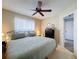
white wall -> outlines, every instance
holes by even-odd
[[[14,30],[14,21],[15,17],[19,17],[23,19],[30,20],[34,20],[35,24],[35,30],[36,32],[39,28],[39,32],[40,30],[41,32],[40,28],[41,29],[40,25],[41,27],[41,20],[32,18],[33,17],[30,17],[23,15],[13,12],[3,9],[2,12],[2,17],[3,15],[2,20],[2,32],[5,33],[9,31]]]
[[[57,16],[53,15],[52,17],[47,18],[43,20],[42,21],[42,26],[41,24],[42,28],[42,36],[44,33],[45,29],[48,25],[49,24],[54,24],[55,26],[55,38],[58,44],[59,42],[59,34],[58,23],[59,23],[58,20],[60,18],[56,15]]]
[[[3,31],[4,35],[8,35],[6,34],[9,30],[10,31],[14,30],[14,23],[15,17],[19,17],[23,19],[30,20],[34,20],[35,24],[35,31],[37,35],[38,31],[40,35],[41,33],[41,20],[30,17],[23,15],[13,12],[3,9],[2,12],[2,33]]]
[[[74,11],[74,52],[77,57],[77,11]]]
[[[74,23],[73,18],[67,18],[69,19],[64,19],[64,38],[69,40],[73,40],[73,31],[74,27],[73,24],[74,24],[73,21]],[[68,17],[68,16],[67,15],[67,17]]]
[[[43,27],[42,31],[44,32],[44,31],[47,26],[47,24],[54,24],[56,28],[58,27],[57,23],[58,25],[58,20],[57,22],[58,18],[57,16],[53,16],[48,18],[47,18],[43,20],[42,21],[42,29]]]
[[[57,33],[56,38],[56,40],[58,40],[60,45],[64,47],[64,22],[63,18],[66,16],[70,15],[70,14],[74,13],[74,50],[75,56],[77,52],[76,48],[77,50],[76,46],[77,48],[76,41],[77,43],[76,34],[76,19],[77,21],[76,16],[76,11],[77,7],[76,4],[76,3],[69,6],[63,10],[61,10],[63,11],[58,14],[54,16],[52,16],[46,19],[42,20],[42,33],[44,33],[45,27],[46,27],[48,23],[55,24],[56,27],[59,33]]]
[[[76,9],[72,10],[72,9],[68,11],[70,12],[66,12],[59,17],[61,22],[59,22],[59,26],[60,34],[60,42],[61,46],[64,46],[64,34],[63,36],[64,32],[64,23],[63,19],[64,17],[73,13],[74,13],[74,37],[73,35],[74,39],[74,52],[76,56],[77,52],[77,46],[76,42],[77,44],[76,32],[77,28],[76,27],[77,22],[76,24],[77,17],[76,19],[77,15],[76,14]]]
[[[58,25],[60,32],[60,45],[63,46],[64,46],[64,20],[63,22],[64,17],[65,17],[75,12],[77,8],[76,5],[76,3],[72,5],[67,7],[67,8],[62,11],[59,15],[59,27]]]

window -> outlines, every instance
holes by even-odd
[[[35,23],[33,19],[29,19],[28,17],[28,19],[17,17],[15,17],[14,23],[14,27],[15,31],[34,31],[35,29]]]

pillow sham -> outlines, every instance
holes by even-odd
[[[29,37],[37,36],[35,35],[37,34],[33,31],[29,31],[28,34],[29,32]]]
[[[25,33],[14,33],[11,35],[11,39],[14,40],[18,39],[23,38],[25,37]]]
[[[8,36],[12,39],[10,40],[14,40],[26,37],[31,37],[36,36],[36,35],[35,31],[23,31],[25,32],[21,31],[17,32],[13,31],[9,33]]]

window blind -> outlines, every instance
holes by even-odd
[[[14,23],[14,27],[15,31],[34,31],[35,29],[35,23],[33,19],[28,19],[30,18],[24,19],[26,18],[15,17]]]

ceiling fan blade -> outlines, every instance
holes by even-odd
[[[38,1],[37,8],[40,9],[41,9],[42,3],[42,1]]]
[[[36,11],[32,16],[38,13]]]
[[[31,9],[33,11],[37,11],[35,9]]]
[[[38,13],[41,14],[43,17],[44,15],[44,14],[40,12]]]
[[[50,9],[48,10],[39,10],[42,12],[51,12],[53,10]]]

